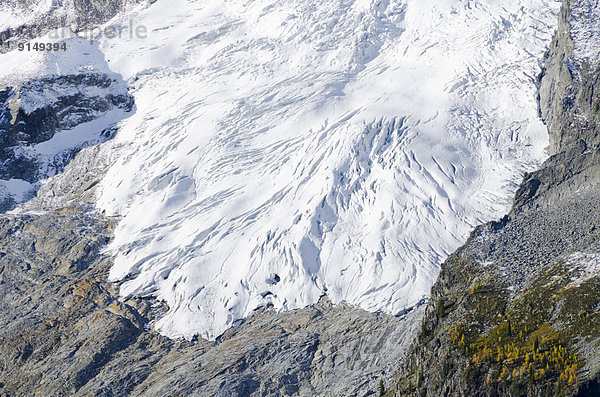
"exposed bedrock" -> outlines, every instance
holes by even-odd
[[[2,115],[0,119],[0,179],[18,178],[31,183],[53,175],[62,170],[68,161],[73,157],[74,153],[63,153],[57,158],[50,160],[50,164],[39,164],[45,160],[23,149],[50,140],[59,130],[70,130],[81,124],[94,120],[115,108],[131,112],[133,105],[133,98],[129,95],[125,84],[114,77],[101,73],[58,76],[38,79],[27,82],[18,87],[10,87],[0,91],[0,103]]]
[[[555,154],[565,150],[570,146],[583,139],[589,147],[597,147],[600,142],[600,59],[588,59],[578,53],[578,47],[600,46],[600,38],[591,36],[590,42],[573,43],[572,26],[574,19],[581,24],[590,24],[591,29],[598,26],[600,22],[592,20],[582,21],[586,15],[573,15],[574,4],[578,8],[587,7],[587,2],[575,0],[563,1],[560,16],[558,30],[550,46],[545,64],[545,73],[541,81],[540,96],[540,106],[543,118],[549,129],[551,154]],[[599,6],[590,3],[589,8]]]

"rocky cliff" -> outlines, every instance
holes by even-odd
[[[134,103],[123,82],[103,73],[87,73],[35,79],[16,87],[8,87],[0,92],[0,99],[4,104],[5,114],[0,119],[0,146],[3,150],[0,154],[0,179],[18,178],[30,182],[36,182],[41,179],[54,175],[62,170],[78,150],[74,148],[51,159],[43,159],[39,154],[26,149],[40,143],[50,141],[59,130],[69,130],[98,118],[115,108],[130,112]]]
[[[96,43],[92,43],[71,34],[62,40],[68,50],[38,52],[34,53],[14,51],[18,56],[10,59],[9,54],[2,55],[3,72],[0,81],[0,210],[5,211],[34,196],[40,181],[60,173],[81,149],[111,139],[119,121],[133,114],[134,107],[133,98],[128,91],[128,86],[121,76],[111,71]],[[33,58],[36,62],[28,69],[26,61]],[[84,53],[80,60],[74,60],[72,56]]]
[[[580,0],[565,0],[561,10],[559,28],[548,52],[540,87],[540,111],[549,128],[551,156],[537,172],[526,175],[515,197],[512,210],[503,219],[476,228],[465,245],[448,258],[433,289],[419,335],[387,395],[395,396],[486,395],[493,396],[597,395],[600,391],[600,359],[597,353],[600,346],[600,227],[600,151],[598,138],[600,115],[600,66],[595,52],[600,40],[597,36],[599,6]]]
[[[215,342],[170,340],[151,330],[151,322],[163,308],[157,302],[143,299],[119,300],[116,286],[105,281],[112,260],[102,254],[102,248],[110,240],[113,221],[89,214],[82,208],[67,207],[41,215],[3,215],[0,220],[0,396],[65,396],[70,395],[139,396],[328,395],[363,395],[376,392],[379,376],[390,377],[395,363],[407,348],[418,322],[423,310],[416,310],[401,318],[371,313],[345,305],[332,306],[326,298],[316,305],[302,310],[279,314],[267,308],[259,310],[240,326],[228,331]]]

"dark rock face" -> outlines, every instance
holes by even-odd
[[[61,57],[43,59],[56,68],[55,72],[43,72],[40,76],[23,81],[20,77],[7,78],[0,90],[0,182],[0,212],[8,211],[20,202],[31,197],[39,186],[37,182],[60,173],[81,149],[105,141],[114,135],[116,123],[133,110],[133,98],[128,92],[128,86],[119,75],[111,73],[97,45],[91,42],[84,55],[96,55],[95,62],[77,70],[68,67],[68,59]],[[92,27],[110,18],[130,2],[101,1],[97,2],[54,2],[45,17],[34,19],[37,29],[21,28],[0,34],[0,39],[5,36],[11,40],[25,41],[42,33],[40,29],[45,31],[64,26],[74,18],[86,27]],[[38,145],[50,141],[57,133],[74,129],[87,123],[103,118],[103,122],[85,126],[76,131],[76,136],[57,142],[50,142],[44,147]],[[29,2],[13,2],[10,6],[16,9],[26,10],[34,4]],[[6,186],[10,181],[19,186],[14,190]],[[72,19],[55,19],[56,13]],[[20,189],[26,189],[28,183],[29,187],[26,193],[20,193]],[[69,38],[75,42],[83,38]]]
[[[39,158],[20,149],[21,148],[50,140],[57,131],[73,128],[81,124],[91,121],[116,108],[129,112],[133,106],[133,99],[127,92],[125,84],[106,74],[98,73],[58,76],[50,78],[43,78],[27,82],[18,88],[9,87],[0,92],[0,179],[18,178],[32,183],[60,172],[78,150],[63,153],[49,164],[42,164]],[[91,95],[86,92],[96,90],[95,94]]]
[[[600,345],[600,222],[600,178],[599,117],[600,69],[588,62],[572,58],[574,45],[570,34],[571,8],[576,0],[564,0],[559,29],[551,45],[540,90],[540,109],[549,129],[552,155],[539,170],[526,176],[516,194],[511,212],[503,220],[478,227],[464,246],[448,258],[434,287],[419,336],[396,378],[396,383],[387,395],[535,396],[556,395],[588,395],[598,388],[600,376],[600,358],[597,353]]]
[[[70,75],[39,79],[25,83],[16,90],[19,97],[41,98],[56,95],[54,100],[44,104],[30,112],[18,107],[12,111],[14,121],[3,136],[7,138],[3,142],[3,146],[10,146],[20,144],[32,144],[47,141],[60,129],[69,129],[96,118],[98,114],[102,114],[115,107],[130,111],[134,100],[124,91],[117,93],[111,92],[111,86],[118,83],[116,78],[112,78],[105,74],[93,73],[89,74]],[[90,89],[99,89],[106,93],[101,96],[86,95],[85,91]]]
[[[113,138],[115,125],[119,120],[129,116],[133,110],[133,97],[129,95],[127,86],[120,76],[111,73],[91,72],[74,75],[50,76],[27,81],[16,87],[7,87],[0,91],[0,181],[20,180],[35,185],[38,181],[51,177],[63,171],[65,167],[81,149]],[[0,211],[4,212],[11,209],[18,203],[10,192],[3,190],[0,194]],[[59,142],[51,141],[56,134],[70,130],[73,136],[67,141]],[[39,149],[39,145],[48,142],[52,150]],[[84,124],[99,119],[103,121],[98,123]]]

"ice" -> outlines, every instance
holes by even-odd
[[[461,244],[474,224],[500,217],[508,208],[510,197],[524,172],[534,169],[546,156],[547,132],[538,117],[534,79],[539,72],[539,62],[555,28],[559,2],[544,0],[510,1],[324,1],[266,0],[194,1],[176,0],[124,15],[117,23],[147,26],[148,38],[103,39],[101,46],[112,69],[131,81],[138,113],[126,120],[116,138],[123,152],[102,182],[98,208],[121,217],[111,249],[117,255],[110,279],[123,281],[121,294],[151,296],[167,301],[170,310],[156,325],[167,336],[213,338],[261,305],[272,304],[277,310],[290,310],[316,302],[325,293],[335,302],[346,301],[374,311],[399,312],[426,297],[444,258]]]
[[[109,278],[121,282],[121,295],[152,296],[167,302],[170,309],[155,325],[165,336],[214,338],[261,305],[272,305],[278,310],[290,310],[314,303],[325,293],[335,302],[345,301],[373,311],[400,312],[426,298],[445,257],[464,242],[472,226],[504,215],[523,172],[534,170],[547,155],[548,133],[538,117],[535,81],[541,59],[555,29],[560,2],[548,0],[405,0],[320,0],[177,0],[156,2],[149,8],[140,7],[110,22],[110,26],[144,26],[148,37],[101,38],[100,46],[111,69],[128,80],[138,111],[123,122],[113,144],[121,152],[99,186],[98,209],[120,218],[109,250],[116,258]]]

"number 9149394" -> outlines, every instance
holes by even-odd
[[[61,43],[39,43],[19,43],[17,47],[18,51],[61,51],[59,50],[66,51],[67,49],[67,45],[65,42]]]

